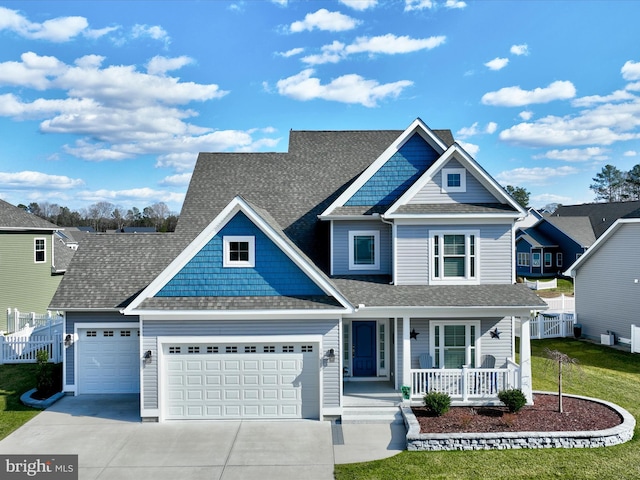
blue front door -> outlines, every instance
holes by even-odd
[[[353,343],[353,376],[359,377],[376,376],[376,321],[354,321],[352,325]]]

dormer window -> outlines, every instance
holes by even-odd
[[[466,191],[466,170],[463,168],[442,168],[442,185],[441,189],[443,193],[464,192]]]
[[[349,231],[349,270],[376,270],[380,269],[379,251],[380,233],[376,230],[370,231]]]
[[[223,266],[228,267],[251,268],[255,266],[255,237],[251,236],[224,236],[224,257]]]

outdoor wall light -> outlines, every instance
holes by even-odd
[[[330,362],[334,362],[335,360],[335,353],[334,349],[329,349],[326,356]]]
[[[65,337],[64,344],[66,347],[70,346],[73,342],[73,338],[71,334],[67,334]]]
[[[146,362],[150,361],[152,357],[152,353],[151,350],[147,350],[144,354],[143,357]]]

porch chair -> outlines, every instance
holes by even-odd
[[[496,360],[495,356],[487,354],[488,355],[482,355],[481,360],[480,369],[491,369],[495,368]],[[491,393],[497,393],[498,389],[498,382],[497,373],[490,373],[490,387]]]
[[[419,356],[419,363],[420,369],[429,369],[433,368],[431,356],[427,353],[424,353]],[[422,385],[421,384],[422,389],[425,393],[429,393],[428,384],[428,380],[425,378]]]

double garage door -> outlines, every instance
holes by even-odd
[[[166,385],[162,388],[164,419],[234,419],[267,418],[319,418],[319,344],[285,343],[220,344],[213,343],[191,344],[176,344],[163,344],[163,378]]]
[[[139,329],[135,328],[127,328],[111,327],[109,328],[95,328],[79,329],[78,334],[78,394],[127,393],[138,393],[140,389],[140,381]]]

